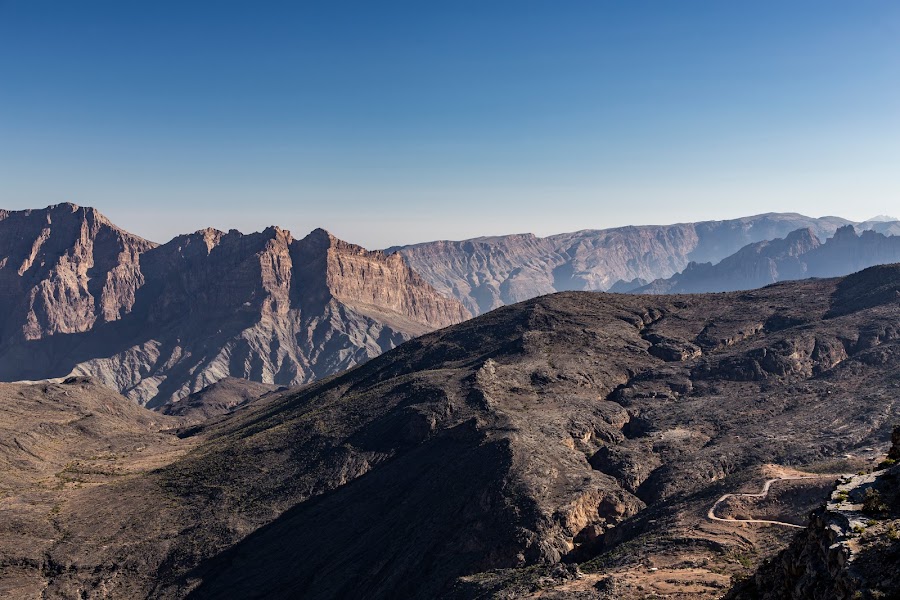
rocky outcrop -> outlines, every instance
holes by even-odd
[[[388,249],[400,252],[413,268],[441,293],[456,296],[474,315],[550,292],[575,290],[627,291],[649,281],[669,277],[685,268],[691,262],[719,261],[748,244],[782,237],[799,228],[810,228],[816,237],[824,239],[849,221],[831,217],[817,219],[795,214],[767,214],[739,219],[658,226],[625,227],[603,230],[588,230],[539,238],[530,234],[478,238],[464,241],[440,241]]]
[[[764,600],[838,600],[892,598],[900,597],[900,571],[896,568],[900,561],[900,465],[874,473],[843,477],[825,506],[813,512],[807,528],[797,536],[788,549],[764,564],[752,579],[736,587],[728,597],[733,600],[755,598]]]
[[[21,310],[4,321],[7,327],[24,333],[17,338],[8,335],[0,346],[0,377],[6,380],[30,380],[74,374],[92,377],[144,405],[155,406],[187,396],[229,376],[275,385],[298,385],[355,366],[417,335],[464,320],[471,316],[458,301],[440,295],[411,270],[399,256],[388,256],[343,242],[320,229],[297,241],[287,231],[274,227],[252,234],[206,230],[180,236],[161,246],[133,243],[118,251],[130,238],[92,210],[68,206],[48,209],[47,239],[57,240],[63,254],[59,266],[27,275],[36,281],[30,289],[24,286],[25,275],[5,274],[14,284],[8,288],[7,302],[30,307],[26,317]],[[48,299],[31,302],[27,289],[40,290]],[[8,213],[6,221],[31,218],[31,214]],[[56,234],[79,230],[79,236]]]
[[[627,291],[634,293],[664,294],[671,293],[705,293],[752,289],[778,282],[813,277],[830,277],[846,275],[871,266],[900,261],[900,236],[888,236],[868,229],[857,234],[851,224],[838,228],[834,235],[822,243],[812,229],[802,229],[792,232],[784,238],[750,244],[717,264],[690,262],[683,271],[667,279],[660,279]]]

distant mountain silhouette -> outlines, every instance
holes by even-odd
[[[718,292],[758,288],[775,282],[813,277],[828,277],[841,276],[875,265],[900,262],[900,237],[884,235],[868,229],[857,234],[853,226],[848,225],[838,229],[834,236],[821,243],[812,229],[798,229],[784,238],[750,244],[716,264],[691,262],[681,273],[624,291],[653,294]]]
[[[836,229],[852,222],[836,217],[813,218],[793,213],[771,213],[737,219],[655,226],[635,226],[601,230],[586,230],[541,238],[528,234],[486,237],[460,241],[441,241],[391,248],[385,252],[399,251],[414,269],[441,293],[455,296],[475,315],[506,305],[557,291],[583,290],[592,291],[622,291],[623,284],[639,279],[648,282],[678,273],[691,262],[718,262],[748,244],[782,237],[799,228],[810,228],[820,240],[833,234]]]

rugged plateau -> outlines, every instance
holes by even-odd
[[[782,237],[799,228],[810,228],[818,238],[824,239],[851,222],[837,217],[812,218],[790,213],[771,213],[738,219],[656,226],[633,226],[601,230],[586,230],[541,238],[528,234],[486,237],[460,241],[439,241],[393,248],[386,251],[399,251],[414,269],[440,292],[458,298],[474,314],[480,314],[504,305],[559,291],[585,290],[592,291],[625,291],[654,280],[669,277],[682,270],[691,262],[718,262],[748,244]],[[875,227],[876,223],[862,224],[861,228]]]

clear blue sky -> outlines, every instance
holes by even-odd
[[[0,207],[14,209],[68,201],[97,207],[122,226],[157,241],[206,226],[252,231],[274,222],[300,235],[319,225],[369,248],[424,240],[527,231],[543,234],[587,228],[721,218],[770,211],[836,214],[860,220],[878,213],[900,213],[900,3],[893,1],[772,1],[506,0],[265,2],[130,0],[0,0]]]

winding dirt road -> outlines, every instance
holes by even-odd
[[[833,475],[829,476],[814,475],[808,476],[781,477],[766,480],[761,492],[757,493],[731,493],[725,494],[718,499],[708,511],[707,516],[710,520],[728,523],[751,523],[779,525],[788,527],[804,529],[805,526],[779,521],[759,519],[743,519],[721,518],[716,516],[715,512],[721,503],[731,497],[766,498],[773,483],[781,481],[813,479],[821,479],[825,477],[834,477]]]

